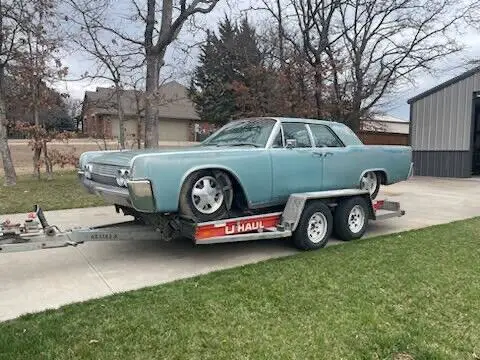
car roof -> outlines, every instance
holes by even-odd
[[[345,124],[338,122],[334,121],[317,119],[307,118],[288,117],[262,116],[257,117],[252,117],[240,118],[229,121],[229,123],[234,123],[238,121],[246,121],[264,119],[268,119],[284,123],[288,122],[293,123],[306,123],[313,124],[334,125],[345,126]]]
[[[321,124],[325,125],[332,124],[342,124],[334,121],[307,118],[287,117],[277,117],[263,116],[259,116],[261,117],[243,118],[238,119],[236,120],[241,120],[265,119],[270,119],[278,121],[283,123],[286,122],[304,123],[317,124]]]

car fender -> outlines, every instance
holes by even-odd
[[[179,200],[181,189],[187,178],[193,173],[200,170],[215,169],[222,170],[228,173],[233,176],[235,181],[239,184],[246,198],[247,203],[250,204],[250,198],[247,189],[243,185],[237,173],[231,168],[224,165],[214,164],[201,164],[203,165],[196,166],[188,169],[183,175],[180,182],[178,187],[176,197],[178,202]]]

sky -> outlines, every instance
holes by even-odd
[[[166,60],[167,66],[163,71],[163,76],[170,76],[187,85],[190,70],[191,72],[196,64],[198,53],[198,47],[192,49],[185,55],[183,44],[194,44],[200,41],[206,29],[212,29],[212,24],[216,24],[225,14],[235,17],[239,15],[243,9],[247,8],[252,0],[221,0],[213,12],[196,19],[196,28],[201,28],[202,32],[193,31],[189,25],[184,28],[179,37],[180,42],[173,45],[167,53]],[[479,34],[472,31],[463,35],[461,39],[466,47],[464,52],[442,60],[436,67],[434,74],[419,74],[416,78],[416,83],[397,90],[392,102],[384,110],[386,114],[405,120],[409,120],[409,110],[408,99],[461,73],[469,68],[464,66],[466,58],[476,58],[480,53],[480,38]],[[56,82],[54,86],[57,90],[69,93],[73,98],[82,99],[86,91],[94,91],[97,86],[111,86],[110,82],[106,80],[70,80],[79,78],[81,74],[92,69],[94,63],[84,55],[80,53],[64,53],[62,61],[69,69],[68,80]],[[135,30],[136,23],[125,23],[125,28]],[[115,0],[121,5],[128,6],[129,0]],[[255,23],[256,14],[249,13],[249,19]],[[258,12],[258,21],[262,21],[262,14]]]

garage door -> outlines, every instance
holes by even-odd
[[[188,137],[189,131],[189,121],[184,120],[166,119],[159,119],[159,137],[160,141],[188,141],[189,135]]]

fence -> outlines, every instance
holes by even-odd
[[[373,132],[365,131],[361,131],[357,134],[364,144],[369,145],[409,145],[409,138],[408,134],[390,133]]]

